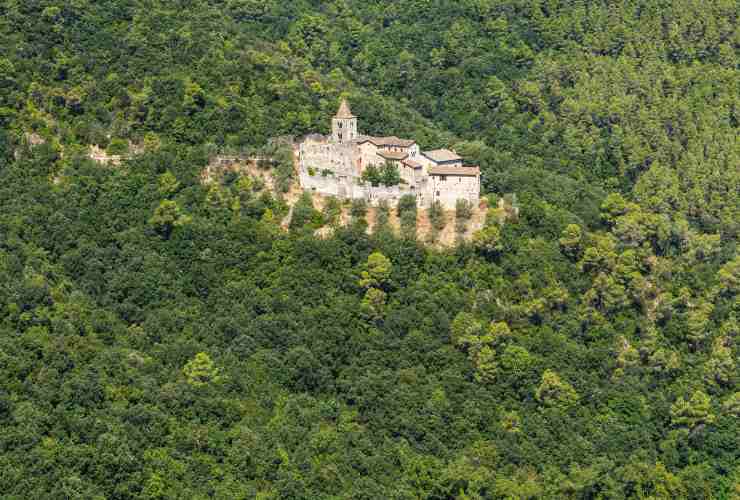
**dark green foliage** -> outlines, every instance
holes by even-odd
[[[387,187],[398,185],[401,181],[400,174],[397,167],[388,161],[379,167],[375,165],[371,165],[364,169],[362,176],[362,180],[369,183],[375,187],[382,185]]]
[[[443,208],[440,202],[436,200],[427,211],[431,226],[428,237],[430,242],[436,241],[440,232],[444,229],[447,223]]]
[[[466,232],[469,221],[472,216],[472,204],[466,200],[457,200],[455,211],[455,231],[459,238]]]
[[[324,222],[331,225],[335,225],[339,224],[342,211],[342,205],[340,200],[335,197],[329,197],[326,201],[324,206],[323,213],[323,218]]]
[[[400,174],[398,168],[394,163],[386,162],[380,169],[381,183],[386,186],[393,186],[398,185],[401,181]]]
[[[429,209],[429,218],[431,222],[433,228],[437,231],[441,231],[445,227],[446,223],[443,208],[440,202],[436,200]]]
[[[374,187],[380,186],[382,179],[380,169],[375,165],[370,165],[366,167],[362,173],[362,177],[361,177],[364,182],[368,182]]]
[[[397,208],[400,220],[401,230],[401,235],[407,239],[416,239],[417,221],[417,208],[415,196],[410,194],[406,195],[402,196],[398,203],[398,207]]]
[[[232,0],[222,1],[6,1],[0,9],[0,489],[7,498],[733,498],[740,484],[738,366],[740,303],[738,109],[737,1],[673,2],[475,1],[328,2]],[[472,244],[441,252],[415,242],[415,196],[402,198],[398,208],[404,238],[391,236],[388,207],[377,207],[377,230],[368,237],[365,202],[352,202],[352,224],[321,240],[310,233],[338,218],[338,201],[329,200],[322,216],[306,194],[294,205],[290,232],[280,229],[289,207],[253,179],[233,175],[206,187],[199,179],[216,151],[249,152],[277,179],[277,191],[288,192],[294,175],[290,136],[326,131],[341,94],[349,95],[363,133],[416,138],[422,148],[451,147],[480,166],[486,194],[517,193],[520,218],[503,222],[495,209]],[[90,144],[132,157],[122,166],[101,166],[84,158]],[[379,168],[377,184],[396,184],[398,171]],[[473,213],[460,205],[455,229],[462,234]]]
[[[403,215],[403,213],[408,212],[412,212],[415,216],[417,209],[416,200],[414,196],[410,194],[402,196],[398,203],[397,210],[399,217]]]
[[[305,191],[297,201],[293,207],[292,215],[290,223],[290,228],[294,230],[297,229],[302,229],[307,227],[311,229],[316,229],[322,225],[323,223],[321,212],[315,209],[311,194]]]

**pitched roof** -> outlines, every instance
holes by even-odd
[[[408,147],[416,143],[414,140],[406,139],[401,139],[395,136],[388,137],[375,138],[375,144],[381,146],[393,146]]]
[[[437,166],[429,168],[429,175],[439,175],[462,176],[476,176],[480,175],[480,171],[479,167],[468,167],[470,166],[461,167]]]
[[[340,106],[334,118],[341,119],[348,119],[355,118],[351,111],[347,99],[342,99]]]
[[[388,146],[409,147],[417,142],[415,140],[405,139],[401,139],[395,136],[384,137],[362,136],[358,138],[358,143],[370,142],[377,146],[381,147]]]
[[[461,161],[463,157],[461,157],[454,152],[447,149],[437,149],[439,150],[427,151],[422,152],[422,154],[431,160],[438,163],[442,162],[457,161]]]
[[[403,160],[408,157],[408,153],[401,152],[381,151],[377,151],[377,155],[388,160]]]
[[[413,160],[412,160],[407,159],[403,161],[404,164],[410,167],[416,169],[420,169],[424,167],[419,163]]]

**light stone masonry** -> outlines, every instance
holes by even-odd
[[[393,137],[376,137],[360,135],[358,131],[358,119],[351,111],[347,101],[343,100],[336,115],[332,120],[332,135],[327,137],[317,134],[309,134],[298,146],[300,186],[305,190],[346,199],[364,199],[375,206],[381,199],[394,206],[405,193],[415,195],[419,207],[428,207],[438,200],[445,209],[454,209],[458,199],[465,199],[477,207],[480,195],[480,171],[478,167],[463,166],[463,159],[453,151],[443,149],[425,152],[421,151],[415,141]],[[402,182],[396,186],[372,186],[361,178],[363,173],[370,166],[380,167],[386,163],[392,164],[398,169]]]

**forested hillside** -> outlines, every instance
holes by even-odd
[[[2,0],[0,9],[0,497],[12,499],[80,498],[441,499],[740,498],[740,3],[736,0],[365,0]],[[351,206],[352,221],[324,239],[314,236],[315,228],[336,218],[336,205],[318,212],[305,197],[294,208],[289,231],[280,228],[288,209],[282,195],[247,175],[229,174],[207,187],[199,177],[215,152],[270,151],[277,178],[289,176],[289,161],[270,138],[325,131],[342,95],[349,98],[367,133],[415,137],[423,148],[452,147],[481,168],[483,185],[491,200],[516,192],[521,213],[503,224],[495,210],[472,241],[442,252],[415,241],[413,224],[397,236],[383,227],[367,235],[366,207]],[[118,166],[97,164],[86,157],[90,144],[131,158]]]

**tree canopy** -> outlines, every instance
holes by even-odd
[[[233,0],[5,0],[0,9],[0,489],[7,498],[477,499],[482,498],[734,498],[740,490],[740,404],[738,366],[740,343],[740,38],[737,0],[608,1],[552,0],[327,1]],[[288,208],[292,162],[284,137],[326,131],[341,97],[349,97],[364,133],[415,138],[423,148],[450,147],[481,168],[484,193],[491,201],[516,192],[519,217],[510,220],[493,210],[471,241],[441,252],[416,241],[417,208],[412,197],[399,203],[400,235],[370,229],[366,204],[355,202],[344,223],[339,199],[319,210],[309,194]],[[259,152],[278,183],[270,187],[258,176],[236,171],[204,184],[201,173],[217,153]],[[87,155],[91,146],[122,157],[119,165],[94,163]],[[456,224],[464,234],[472,208],[460,204]],[[377,171],[379,184],[398,183],[396,169]],[[327,221],[335,230],[325,238],[313,233]]]

